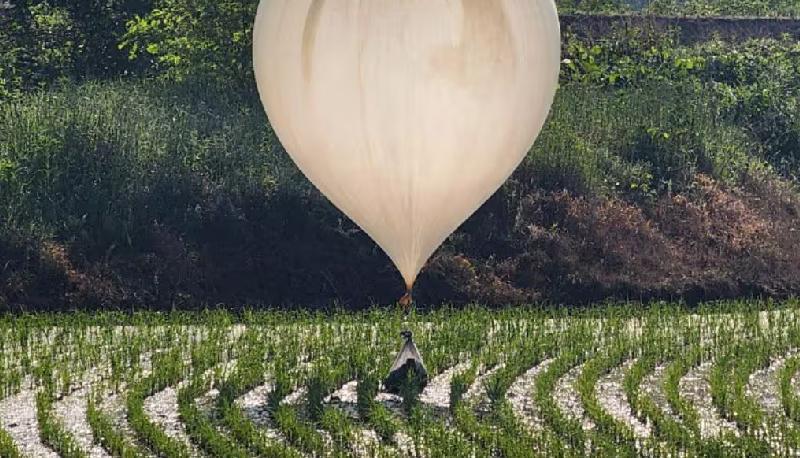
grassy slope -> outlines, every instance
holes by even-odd
[[[0,250],[8,260],[1,292],[11,302],[49,301],[67,291],[76,302],[128,303],[134,294],[145,304],[163,304],[186,298],[242,302],[256,298],[269,302],[318,302],[338,296],[363,304],[369,297],[392,300],[394,275],[386,260],[352,224],[340,223],[341,215],[310,187],[286,159],[251,94],[228,94],[214,88],[127,82],[70,87],[59,92],[41,93],[3,106],[1,170],[4,232]],[[772,174],[754,152],[753,140],[741,129],[716,116],[712,100],[703,93],[663,84],[634,90],[605,90],[574,84],[561,88],[551,119],[525,164],[508,184],[449,243],[420,282],[422,297],[511,301],[541,297],[560,300],[583,299],[545,290],[548,285],[563,285],[577,278],[576,295],[586,289],[644,295],[682,295],[688,287],[723,295],[752,291],[783,293],[797,291],[797,285],[767,269],[790,263],[794,239],[787,230],[799,205],[796,192]],[[678,270],[688,281],[657,278]],[[48,285],[41,298],[31,296],[38,285]],[[695,245],[694,252],[674,253],[686,245]],[[338,260],[345,256],[354,261],[343,267]],[[444,274],[461,278],[461,288]],[[710,277],[704,264],[720,271]],[[735,253],[745,254],[745,260],[733,262]],[[353,297],[341,292],[361,290]]]
[[[32,94],[0,106],[0,255],[4,261],[0,281],[0,305],[49,307],[109,305],[160,307],[206,303],[325,304],[337,299],[356,306],[395,300],[401,293],[396,273],[380,250],[309,185],[290,162],[271,131],[252,88],[232,90],[201,82],[174,84],[131,80],[83,85]],[[541,299],[568,302],[596,300],[611,296],[643,298],[680,296],[692,300],[753,294],[783,296],[800,292],[800,233],[794,230],[800,209],[800,196],[793,181],[780,177],[794,174],[793,142],[800,130],[788,115],[792,106],[760,109],[747,78],[773,69],[763,62],[743,62],[719,60],[695,80],[669,82],[652,75],[627,88],[599,87],[572,74],[560,89],[549,121],[527,160],[507,184],[444,245],[419,280],[418,297],[426,302],[478,300],[492,305]],[[746,107],[738,110],[714,81],[733,77]],[[638,74],[634,66],[619,71]]]

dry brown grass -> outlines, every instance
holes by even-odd
[[[512,208],[501,198],[491,202],[433,257],[420,278],[415,296],[422,304],[479,302],[491,305],[540,301],[573,304],[609,299],[683,299],[689,302],[757,295],[780,297],[800,294],[800,194],[792,184],[769,177],[749,177],[742,188],[728,188],[700,174],[689,191],[642,205],[616,198],[578,196],[567,192],[532,192],[520,197]],[[385,257],[364,235],[345,222],[333,227],[313,216],[297,214],[284,221],[251,221],[246,218],[222,219],[209,225],[201,235],[188,239],[161,225],[152,225],[146,249],[132,253],[113,249],[100,258],[86,259],[63,244],[48,242],[32,248],[20,242],[0,245],[5,264],[0,266],[0,302],[33,308],[120,307],[187,308],[224,303],[229,305],[278,304],[285,306],[329,305],[335,302],[351,308],[395,301],[402,293],[402,283]]]

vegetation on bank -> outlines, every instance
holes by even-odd
[[[200,74],[209,75],[227,84],[252,81],[251,61],[252,25],[259,0],[193,0],[86,0],[78,2],[63,0],[10,0],[0,4],[0,99],[33,89],[50,87],[61,80],[88,80],[147,75],[165,76],[172,79],[182,79]],[[800,6],[792,0],[558,0],[557,7],[561,13],[636,13],[670,15],[800,17]]]
[[[336,302],[353,308],[395,301],[403,292],[395,271],[375,245],[312,187],[289,160],[267,123],[249,72],[249,19],[255,4],[235,2],[198,3],[199,14],[189,15],[183,2],[162,1],[155,10],[149,2],[111,2],[91,21],[83,6],[54,2],[13,9],[12,27],[0,29],[14,46],[1,47],[0,146],[0,302],[4,308],[197,307],[204,304],[327,305]],[[494,305],[540,300],[580,304],[610,297],[707,299],[754,295],[782,297],[800,293],[799,231],[800,120],[798,116],[800,48],[791,40],[756,40],[734,44],[717,41],[678,47],[672,35],[629,30],[594,42],[568,35],[564,40],[561,85],[548,123],[524,163],[507,184],[442,247],[421,276],[416,297],[424,304],[479,301]],[[77,50],[104,41],[108,56],[83,65]],[[44,55],[32,43],[46,37],[55,45]]]
[[[417,297],[426,303],[479,300],[491,304],[537,300],[584,302],[610,297],[683,297],[690,301],[747,294],[788,295],[800,292],[797,217],[800,207],[797,186],[800,128],[795,108],[799,99],[796,43],[758,40],[739,45],[709,43],[690,48],[673,47],[667,38],[632,32],[618,39],[597,43],[567,41],[561,86],[550,118],[534,148],[510,181],[444,245],[420,279]],[[325,200],[297,171],[270,130],[252,86],[223,87],[212,80],[130,80],[74,84],[5,101],[0,108],[0,196],[3,200],[0,249],[4,261],[0,301],[17,306],[64,307],[121,306],[167,307],[202,303],[327,304],[337,300],[354,307],[392,301],[402,294],[394,270],[368,238]]]

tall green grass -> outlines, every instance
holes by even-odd
[[[0,218],[7,226],[37,233],[71,238],[78,237],[122,245],[134,243],[141,227],[155,220],[187,227],[198,221],[210,201],[224,207],[226,196],[258,195],[267,198],[274,188],[278,167],[275,163],[277,144],[267,125],[262,108],[253,98],[245,94],[199,83],[175,86],[149,81],[78,84],[50,92],[40,92],[0,105],[0,198],[3,202]]]
[[[309,188],[273,135],[256,95],[244,89],[224,88],[205,83],[167,84],[144,80],[73,85],[56,91],[35,93],[0,105],[0,216],[4,229],[26,234],[82,242],[101,253],[113,245],[118,249],[139,244],[156,221],[182,233],[201,230],[212,214],[238,218],[243,208],[269,216],[267,208],[277,193],[306,194]],[[571,83],[559,89],[550,118],[522,168],[515,175],[516,183],[535,188],[628,195],[641,198],[688,186],[698,171],[734,184],[750,168],[766,166],[753,154],[758,148],[743,130],[723,117],[710,91],[666,83],[619,91]]]
[[[694,87],[685,87],[677,84],[663,83],[628,89],[606,89],[580,84],[569,84],[560,89],[549,120],[518,176],[546,189],[565,189],[575,192],[594,192],[650,197],[665,191],[683,189],[690,185],[696,173],[703,173],[734,185],[751,169],[767,167],[756,155],[757,147],[753,139],[723,115],[718,102],[710,92]]]

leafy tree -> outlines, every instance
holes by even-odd
[[[21,0],[10,3],[0,3],[0,97],[7,96],[15,92],[46,86],[61,79],[97,79],[122,74],[133,70],[124,52],[118,49],[117,44],[125,30],[126,22],[135,15],[149,11],[151,0],[83,0],[78,2],[67,0]]]
[[[182,80],[195,73],[199,73],[228,81],[252,79],[251,59],[252,27],[258,2],[254,0],[236,1],[189,0],[157,0],[153,8],[148,14],[136,17],[128,22],[127,29],[120,46],[128,51],[131,59],[143,61],[159,72],[171,78]]]

